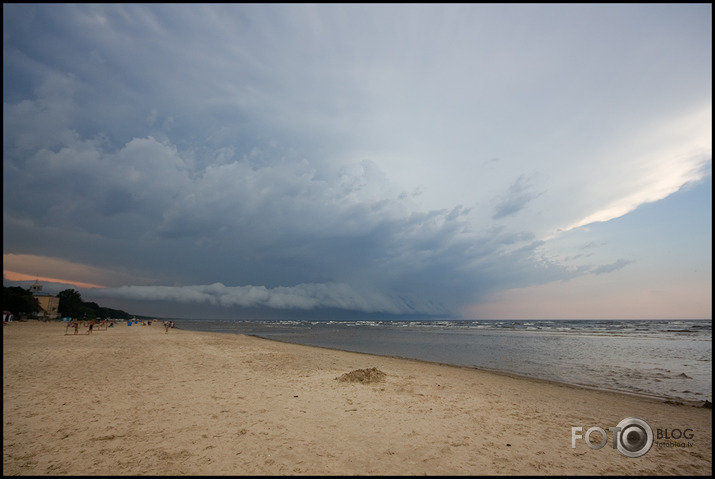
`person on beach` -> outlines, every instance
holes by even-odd
[[[171,325],[169,321],[164,321],[165,333],[166,334],[168,334],[168,331]]]
[[[78,334],[79,326],[79,321],[75,319],[74,322],[74,334],[76,335]]]
[[[89,323],[88,330],[87,334],[92,334],[95,321],[93,320],[92,319]]]

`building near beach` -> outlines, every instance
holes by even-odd
[[[43,286],[42,286],[37,279],[34,284],[29,289],[38,303],[41,309],[38,313],[38,317],[42,319],[55,319],[59,318],[59,298],[51,295],[42,291]]]

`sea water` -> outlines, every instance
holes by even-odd
[[[712,401],[712,320],[563,320],[499,321],[465,320],[293,320],[228,320],[176,319],[177,327],[191,330],[252,335],[286,342],[493,370],[587,387],[686,401]]]

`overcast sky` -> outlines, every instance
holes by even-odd
[[[394,5],[164,4],[72,5],[3,4],[3,285],[27,287],[38,278],[49,293],[76,288],[85,300],[141,315],[216,318],[364,313],[449,315],[478,319],[554,318],[712,318],[712,4]]]

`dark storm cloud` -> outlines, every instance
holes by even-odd
[[[653,202],[702,177],[709,158],[705,131],[711,82],[701,62],[657,54],[664,45],[698,46],[705,26],[682,31],[672,24],[642,22],[642,7],[622,6],[618,14],[596,7],[528,7],[528,21],[496,6],[99,4],[58,5],[4,4],[3,207],[4,253],[46,256],[107,271],[105,298],[191,302],[227,308],[319,309],[334,308],[366,312],[446,314],[501,290],[627,269],[626,255],[602,249],[590,264],[565,265],[563,253],[546,254],[547,239],[558,230],[626,215],[645,202]],[[695,19],[692,7],[667,7],[659,16]],[[606,42],[594,18],[615,23]],[[640,52],[638,66],[624,50],[624,44]],[[616,72],[605,87],[599,72]]]

